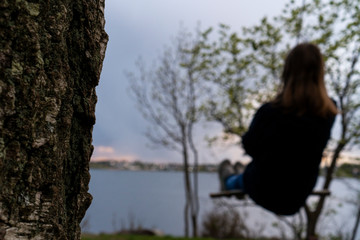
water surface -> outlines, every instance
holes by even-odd
[[[94,199],[84,218],[87,223],[82,230],[94,233],[119,231],[123,228],[135,227],[152,228],[160,229],[163,233],[181,237],[184,233],[183,215],[185,200],[184,193],[183,176],[182,172],[157,172],[102,170],[91,170],[90,192]],[[334,180],[332,186],[332,196],[326,209],[336,210],[337,214],[331,214],[319,223],[319,231],[323,233],[335,232],[339,230],[350,231],[354,223],[354,205],[344,204],[344,199],[356,199],[356,192],[349,190],[343,180]],[[279,235],[279,229],[273,227],[273,223],[279,220],[274,215],[255,206],[250,202],[250,206],[237,208],[246,216],[247,225],[253,229],[254,234],[263,234],[268,236]],[[218,179],[216,173],[199,173],[199,182],[200,217],[213,208],[213,202],[209,197],[209,193],[219,190]],[[348,183],[355,187],[360,186],[359,181],[352,179]],[[235,204],[243,204],[243,202],[232,200]],[[318,179],[320,185],[323,179]]]

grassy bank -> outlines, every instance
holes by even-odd
[[[129,235],[109,234],[102,234],[96,235],[88,234],[84,234],[81,236],[81,240],[184,240],[188,238],[181,237],[163,236],[155,236],[135,235]],[[194,238],[194,240],[198,239],[199,240],[214,240],[210,238]]]
[[[130,235],[110,234],[101,234],[97,235],[89,234],[84,234],[81,236],[81,240],[186,240],[189,238],[182,237],[162,236],[156,236],[136,235]],[[278,240],[275,238],[270,238],[272,239],[267,238],[251,239],[241,239],[237,238],[236,240]],[[213,238],[202,238],[198,237],[200,238],[192,238],[190,239],[197,240],[217,240]],[[230,240],[232,239],[227,239]]]

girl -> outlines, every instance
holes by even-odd
[[[282,88],[279,94],[270,102],[266,103],[259,108],[254,117],[248,131],[242,136],[243,149],[253,159],[242,174],[236,174],[228,159],[220,163],[219,172],[222,183],[222,190],[229,190],[240,189],[247,193],[257,204],[279,215],[291,215],[297,212],[304,204],[307,198],[314,188],[317,179],[323,151],[330,137],[332,127],[337,111],[335,103],[328,97],[324,81],[324,64],[319,48],[312,43],[302,43],[291,50],[286,59],[282,75]]]

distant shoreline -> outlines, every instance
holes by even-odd
[[[136,171],[178,171],[182,172],[184,168],[183,164],[175,163],[149,163],[138,161],[131,162],[127,161],[114,161],[108,160],[110,161],[104,161],[90,162],[90,169],[104,169],[113,170]],[[199,172],[217,172],[217,164],[201,164],[197,167]],[[194,167],[190,166],[188,170],[193,171]]]
[[[184,168],[183,164],[175,163],[150,163],[138,161],[119,161],[108,160],[102,161],[90,162],[90,169],[118,170],[127,171],[157,171],[182,172]],[[341,177],[360,178],[360,165],[356,164],[345,163],[338,167],[335,176],[337,177]],[[198,172],[210,172],[212,173],[217,172],[217,164],[200,164],[198,167]],[[326,167],[320,169],[320,175],[322,175],[326,169]],[[191,165],[188,170],[191,172],[195,169]]]

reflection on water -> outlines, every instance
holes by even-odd
[[[85,216],[84,221],[88,221],[83,230],[91,233],[111,232],[130,227],[131,224],[145,228],[154,228],[159,229],[165,233],[177,236],[182,236],[184,231],[183,216],[183,210],[185,202],[183,184],[183,176],[181,172],[141,172],[102,170],[91,170],[90,192],[93,196],[93,201]],[[322,220],[319,226],[319,231],[326,234],[330,231],[346,230],[350,231],[354,223],[354,206],[347,204],[340,205],[343,201],[339,198],[356,199],[356,193],[348,189],[347,184],[339,180],[335,180],[332,184],[332,196],[330,201],[328,201],[328,207],[337,211],[337,216],[332,215]],[[279,235],[279,229],[273,227],[273,223],[277,221],[277,217],[270,213],[252,205],[250,201],[249,207],[239,207],[239,210],[247,214],[247,225],[251,227],[254,232],[259,231],[263,229],[262,233],[268,236]],[[213,202],[209,197],[209,193],[218,190],[218,179],[215,173],[199,173],[199,180],[200,217],[213,206]],[[359,181],[350,178],[349,184],[355,187],[359,187]],[[235,203],[240,204],[235,200],[231,200]],[[323,179],[319,179],[319,185]]]

